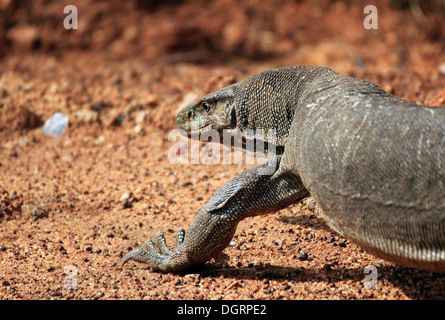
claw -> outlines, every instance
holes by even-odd
[[[183,228],[179,228],[178,230],[177,241],[177,246],[183,245],[181,244],[184,242],[185,234],[185,230]]]
[[[165,237],[163,233],[158,233],[153,240],[153,243],[158,247],[161,254],[167,255],[171,255],[173,252],[169,247],[166,242],[166,241]]]
[[[154,255],[160,255],[160,251],[156,248],[155,243],[151,240],[147,240],[140,246],[139,250],[144,250],[148,252],[146,253],[150,253]]]
[[[133,260],[140,262],[148,261],[146,260],[150,259],[150,256],[155,257],[143,249],[138,249],[130,252],[125,256],[122,262],[121,267],[123,267],[128,261]]]
[[[128,261],[132,260],[143,263],[147,264],[158,269],[162,268],[167,270],[169,266],[166,262],[175,252],[171,250],[167,244],[165,237],[163,233],[159,233],[151,240],[147,240],[141,245],[139,249],[129,252],[124,258],[122,262],[121,267],[123,267]],[[185,231],[183,228],[179,228],[177,238],[177,244],[176,251],[183,244],[185,236]]]
[[[154,244],[151,240],[146,240],[140,247],[139,249],[129,252],[124,258],[122,262],[121,267],[127,262],[130,260],[136,260],[134,261],[150,264],[150,261],[152,261],[158,258],[161,254],[156,248]]]

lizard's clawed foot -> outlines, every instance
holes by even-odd
[[[185,230],[181,228],[178,231],[176,251],[172,251],[167,244],[163,233],[159,233],[151,240],[147,240],[141,245],[139,249],[130,252],[123,258],[122,266],[127,262],[131,260],[147,264],[151,267],[156,270],[168,272],[169,271],[180,271],[183,267],[187,265],[187,261],[184,261],[184,255],[182,255],[182,247],[185,236]]]

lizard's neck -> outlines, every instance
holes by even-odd
[[[312,79],[320,75],[312,73],[310,67],[304,66],[299,66],[271,70],[254,75],[238,83],[234,90],[234,101],[236,117],[236,128],[246,140],[253,139],[275,142],[277,149],[277,154],[284,152],[284,147],[299,100],[306,86]]]

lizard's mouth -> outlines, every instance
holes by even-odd
[[[215,135],[220,135],[221,133],[220,131],[214,128],[212,124],[208,124],[208,125],[202,127],[190,125],[189,127],[182,126],[180,129],[183,129],[183,133],[185,131],[186,135],[190,138],[196,138],[200,139],[201,135],[203,135],[203,134],[207,136],[215,137]]]

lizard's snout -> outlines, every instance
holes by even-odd
[[[190,127],[190,123],[194,117],[194,113],[193,109],[189,108],[190,107],[185,107],[184,109],[179,112],[176,118],[176,127],[180,129],[184,129],[186,130]]]

